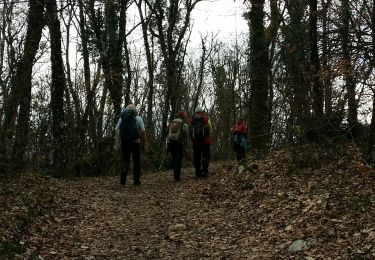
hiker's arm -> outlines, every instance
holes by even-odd
[[[184,143],[185,147],[188,142],[189,138],[189,126],[186,124],[183,125]]]
[[[136,117],[136,118],[138,122],[139,126],[141,142],[141,144],[146,151],[148,149],[147,138],[146,134],[145,127],[143,119],[139,116]]]
[[[147,151],[148,150],[148,146],[146,133],[145,131],[141,131],[141,141],[145,150]]]
[[[207,126],[208,126],[209,133],[211,136],[212,132],[212,125],[210,117],[208,120]]]
[[[122,120],[120,116],[115,127],[115,131],[119,130],[120,126]]]

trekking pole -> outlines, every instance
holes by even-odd
[[[165,143],[165,150],[164,155],[160,164],[159,168],[159,172],[160,172],[164,162],[167,156],[168,150],[168,141],[166,138]]]
[[[159,167],[159,172],[160,172],[164,162],[167,155],[167,151],[165,152]]]

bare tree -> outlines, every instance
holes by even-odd
[[[148,136],[150,137],[154,135],[153,113],[152,111],[153,107],[154,89],[154,73],[156,64],[154,56],[153,46],[150,46],[150,42],[148,30],[151,19],[150,18],[150,14],[144,14],[144,10],[142,8],[143,0],[138,0],[140,1],[135,1],[138,8],[138,11],[140,16],[142,31],[145,50],[147,64],[148,78],[147,87],[148,85],[147,110],[147,116]],[[150,9],[150,13],[153,11]],[[143,8],[146,9],[146,6]],[[151,38],[151,42],[153,41]]]
[[[196,92],[194,93],[192,99],[193,97],[192,111],[193,111],[198,107],[199,97],[202,95],[203,83],[204,85],[205,68],[207,61],[211,56],[211,54],[213,50],[214,41],[215,37],[212,38],[211,43],[209,47],[205,46],[207,45],[207,36],[203,37],[201,37],[201,43],[202,53],[200,58],[199,69],[198,79],[199,79],[197,86]]]
[[[250,120],[249,125],[250,135],[252,139],[252,146],[255,151],[259,151],[260,153],[265,150],[268,138],[267,134],[269,131],[267,130],[268,106],[268,72],[267,65],[269,64],[268,57],[268,51],[266,47],[266,43],[264,21],[264,0],[250,0],[251,8],[247,18],[249,20],[250,32],[250,70],[249,74],[250,80],[250,93],[249,116]]]
[[[310,0],[309,5],[310,9],[309,24],[309,34],[310,56],[310,73],[312,88],[312,103],[313,115],[318,121],[322,118],[323,114],[324,100],[323,89],[322,84],[320,80],[320,60],[318,48],[317,11],[317,0]]]
[[[181,82],[178,81],[181,62],[184,57],[184,49],[185,51],[184,39],[190,26],[191,14],[197,4],[203,0],[187,0],[183,2],[176,0],[169,1],[161,0],[145,0],[147,4],[152,11],[152,22],[150,27],[152,35],[157,38],[163,59],[163,65],[165,69],[166,81],[166,93],[164,110],[162,124],[162,129],[166,129],[168,116],[176,113],[179,108],[180,101],[180,92]]]
[[[105,86],[109,92],[115,114],[117,114],[121,111],[122,97],[123,81],[122,74],[123,70],[122,55],[122,50],[124,41],[125,19],[126,9],[129,3],[127,0],[119,2],[113,1],[115,0],[106,1],[104,7],[104,14],[100,7],[97,11],[95,8],[95,0],[90,0],[88,8],[90,17],[91,27],[95,35],[95,44],[100,56],[101,64],[103,70],[105,81]]]
[[[30,115],[32,69],[36,53],[39,47],[39,43],[44,25],[45,24],[43,16],[44,10],[44,4],[34,0],[30,0],[29,3],[28,26],[23,55],[17,66],[16,74],[14,78],[12,78],[12,87],[9,96],[5,105],[5,119],[0,133],[1,139],[0,144],[3,148],[2,160],[7,159],[7,142],[13,134],[13,126],[16,119],[18,120],[15,142],[14,141],[12,156],[15,161],[22,162],[26,147]],[[18,105],[20,107],[18,113]]]
[[[51,69],[52,73],[51,92],[51,101],[52,123],[52,130],[54,147],[53,156],[53,161],[57,169],[63,169],[66,164],[65,157],[65,125],[64,102],[65,79],[64,66],[62,56],[62,51],[61,42],[62,38],[61,34],[60,23],[57,13],[57,9],[56,0],[51,0],[46,3],[47,17],[47,24],[50,32],[51,54]]]
[[[332,113],[332,70],[329,64],[331,55],[331,52],[329,48],[329,40],[328,36],[329,24],[329,18],[328,14],[329,8],[331,4],[331,0],[322,1],[322,8],[321,12],[322,22],[322,67],[320,75],[322,79],[322,83],[324,87],[324,103],[325,113],[327,117],[331,117]]]
[[[283,58],[287,68],[288,86],[290,98],[290,115],[288,121],[288,126],[289,138],[292,138],[296,129],[300,129],[304,130],[297,134],[299,140],[303,139],[303,134],[307,128],[307,125],[310,121],[310,112],[311,104],[309,96],[309,85],[306,81],[306,59],[304,49],[306,43],[304,35],[306,35],[306,31],[303,24],[304,12],[306,5],[304,1],[295,0],[287,1],[287,8],[289,15],[289,24],[285,27],[283,27],[283,31],[285,39],[283,49]]]
[[[94,102],[94,96],[95,92],[91,86],[91,80],[90,61],[88,45],[89,37],[87,30],[87,22],[84,11],[84,6],[82,0],[78,0],[79,8],[79,25],[81,41],[82,49],[81,49],[83,60],[84,78],[84,82],[86,94],[86,106],[84,110],[82,121],[82,126],[83,128],[81,133],[81,137],[83,140],[87,130],[90,136],[94,141],[94,145],[96,142],[96,130],[94,112],[95,103]]]
[[[341,0],[342,20],[341,32],[342,42],[342,67],[345,84],[347,98],[348,104],[348,123],[352,133],[353,138],[356,139],[358,132],[358,120],[357,116],[358,112],[357,109],[356,92],[356,88],[355,77],[352,62],[351,64],[350,41],[350,7],[349,0]]]
[[[370,126],[369,132],[370,130],[367,146],[367,152],[366,150],[367,157],[371,158],[371,156],[373,152],[373,148],[375,140],[375,89],[372,89],[372,101],[373,99],[372,108],[372,114]],[[372,44],[371,52],[372,56],[371,65],[371,71],[373,71],[375,66],[375,0],[372,0],[371,18],[371,33],[372,39],[371,46]]]
[[[268,92],[269,90],[268,99],[268,109],[267,114],[268,112],[267,124],[268,138],[267,142],[271,147],[273,133],[272,132],[272,117],[274,97],[274,78],[273,71],[275,68],[274,62],[276,54],[276,45],[277,35],[280,25],[281,19],[281,15],[278,9],[278,0],[270,0],[270,21],[269,25],[266,30],[266,44],[268,51]]]

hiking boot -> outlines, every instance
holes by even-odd
[[[182,180],[178,177],[175,177],[174,180],[174,182],[180,182]]]
[[[121,175],[120,182],[122,186],[123,184],[123,187],[126,183],[126,176],[122,174]]]
[[[202,174],[201,177],[204,178],[208,178],[208,172],[206,172]]]
[[[175,182],[180,181],[180,177],[181,175],[177,173],[175,173],[173,174],[174,180]]]
[[[141,183],[138,179],[138,181],[134,181],[134,185],[137,186],[141,185]]]

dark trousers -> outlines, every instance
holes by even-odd
[[[193,144],[194,161],[194,165],[197,177],[198,176],[207,176],[208,172],[209,163],[210,157],[210,144]]]
[[[182,163],[183,157],[183,144],[177,141],[174,141],[172,140],[168,142],[168,149],[171,154],[172,160],[172,167],[174,174],[174,178],[176,181],[180,180],[181,170]]]
[[[245,148],[243,147],[239,144],[235,144],[233,147],[236,152],[237,156],[237,160],[239,161],[245,158]]]
[[[121,178],[121,182],[126,182],[126,178],[129,170],[130,162],[130,156],[132,155],[134,164],[133,175],[134,184],[139,184],[140,182],[140,144],[138,143],[131,142],[129,143],[123,143],[122,146],[122,165]]]

